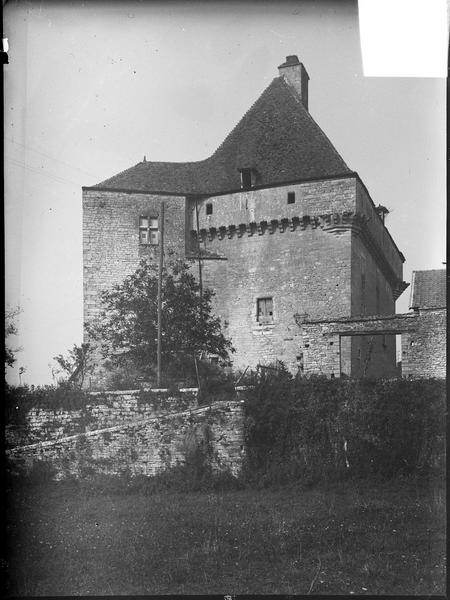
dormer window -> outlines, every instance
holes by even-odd
[[[294,204],[295,202],[295,192],[288,192],[287,197],[287,203],[290,204]]]
[[[241,179],[241,188],[245,190],[251,189],[255,184],[256,178],[256,174],[254,168],[239,168]]]
[[[158,217],[139,216],[139,240],[140,244],[145,245],[158,245],[159,241],[159,232]]]

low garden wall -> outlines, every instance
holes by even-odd
[[[215,470],[225,470],[235,474],[239,472],[243,456],[244,442],[244,423],[242,403],[238,400],[216,402],[210,406],[198,406],[196,390],[186,390],[175,394],[151,391],[108,392],[89,395],[86,405],[69,408],[32,407],[10,423],[7,428],[7,455],[11,466],[29,470],[37,463],[45,463],[53,468],[58,479],[70,476],[81,477],[97,472],[106,474],[153,475],[182,463],[193,453],[200,449],[208,458]]]

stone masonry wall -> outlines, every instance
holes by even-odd
[[[10,448],[7,452],[8,459],[14,465],[30,468],[37,462],[49,463],[56,471],[57,479],[69,476],[81,477],[94,473],[118,474],[126,472],[132,475],[152,475],[184,462],[189,453],[197,447],[209,444],[213,452],[212,463],[217,470],[227,469],[236,475],[239,471],[244,451],[243,410],[241,401],[222,401],[209,406],[198,407],[191,394],[184,398],[167,398],[140,403],[136,392],[109,393],[103,403],[90,406],[88,412],[92,418],[83,426],[80,417],[80,411],[34,411],[28,415],[29,427],[40,441]]]
[[[356,318],[374,315],[391,315],[395,313],[395,301],[392,287],[374,257],[368,252],[362,240],[355,236],[352,245],[352,316]],[[394,377],[397,371],[396,364],[396,345],[395,336],[391,335],[384,336],[357,336],[350,338],[341,338],[341,349],[347,345],[351,345],[351,369],[341,369],[347,374],[352,374],[352,376],[384,377]]]
[[[445,378],[446,374],[447,356],[446,352],[447,340],[447,309],[436,309],[434,310],[422,310],[418,312],[417,317],[418,325],[417,330],[409,335],[406,340],[402,334],[402,372],[405,377],[413,376],[434,377]]]
[[[185,253],[186,240],[185,236],[186,202],[184,197],[176,196],[162,196],[139,193],[111,192],[90,189],[83,191],[83,272],[84,304],[84,323],[87,324],[97,317],[101,309],[100,295],[102,291],[110,289],[116,284],[121,282],[136,269],[141,259],[146,258],[157,262],[159,257],[159,247],[154,245],[142,245],[139,241],[139,216],[158,218],[162,199],[165,204],[165,250],[166,256],[172,251],[183,257]],[[96,381],[101,382],[101,368],[97,373]]]
[[[231,338],[237,353],[231,357],[235,369],[282,360],[293,373],[297,372],[302,352],[301,338],[293,314],[305,312],[315,316],[349,316],[351,293],[351,231],[328,231],[334,221],[319,220],[319,214],[352,210],[354,206],[355,183],[353,179],[344,180],[313,182],[269,189],[256,190],[209,198],[199,203],[199,229],[206,228],[265,222],[268,228],[259,230],[254,226],[241,234],[203,236],[201,246],[206,251],[223,259],[202,260],[203,281],[205,285],[215,290],[214,307],[225,326],[225,333]],[[273,298],[273,323],[261,324],[257,318],[257,299],[267,297]],[[288,192],[295,192],[295,203],[287,204]],[[213,207],[212,215],[206,216],[206,206],[211,202]],[[307,222],[300,219],[309,216]],[[195,229],[193,220],[190,226]]]
[[[387,316],[373,316],[359,319],[351,318],[332,320],[307,320],[299,316],[297,320],[301,329],[305,351],[305,373],[340,377],[340,348],[342,340],[348,336],[373,335],[389,335],[402,334],[402,376],[407,377],[433,377],[444,378],[446,374],[446,309],[441,309]],[[386,372],[385,377],[393,376]]]
[[[393,281],[401,280],[402,260],[365,191],[355,177],[330,180],[312,181],[263,189],[250,190],[194,200],[183,197],[101,191],[89,189],[83,191],[84,294],[85,324],[94,319],[100,312],[100,294],[132,273],[143,256],[157,261],[158,247],[139,245],[139,215],[158,217],[160,200],[165,199],[166,211],[165,252],[173,251],[179,256],[195,257],[200,247],[203,283],[215,291],[214,311],[221,318],[225,333],[231,338],[236,351],[232,357],[235,370],[282,360],[294,374],[302,363],[304,350],[294,315],[307,313],[311,319],[326,319],[374,314],[390,314],[394,312]],[[393,338],[369,344],[362,338],[341,343],[344,369],[355,374],[363,356],[371,353],[378,358],[377,370],[383,372],[395,364],[395,342]],[[261,324],[257,316],[257,301],[262,298],[271,298],[273,302],[273,322]],[[93,382],[99,388],[104,382],[99,368]],[[361,275],[365,272],[366,289],[363,293]],[[198,210],[199,231],[197,236],[196,206]],[[192,267],[197,276],[198,266],[195,262]],[[391,261],[391,270],[385,265]]]

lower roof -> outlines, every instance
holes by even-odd
[[[413,271],[412,278],[412,282],[410,308],[417,309],[446,308],[446,292],[447,276],[446,269],[438,269],[436,270],[429,270]]]

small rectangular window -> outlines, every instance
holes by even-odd
[[[292,204],[295,203],[295,192],[288,192],[287,198],[287,202],[288,204]]]
[[[139,240],[140,244],[144,244],[158,245],[159,241],[159,228],[158,217],[139,216]]]
[[[211,203],[207,203],[209,204],[206,204],[206,215],[212,215],[213,213],[213,205]]]
[[[148,244],[148,229],[140,229],[139,236],[140,234],[140,243],[143,244]]]
[[[273,299],[270,297],[266,298],[261,298],[257,300],[257,321],[260,323],[268,323],[273,322]]]
[[[241,188],[245,190],[251,189],[252,185],[252,176],[251,169],[242,169],[241,172]]]

